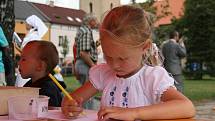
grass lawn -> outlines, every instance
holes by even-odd
[[[76,80],[74,76],[67,76],[69,77],[64,77],[64,80],[67,86],[66,90],[70,92],[76,89],[82,85]]]
[[[184,94],[193,101],[199,101],[210,100],[214,100],[215,98],[215,79],[210,79],[212,80],[186,80],[184,84],[184,92],[185,92]]]
[[[184,93],[187,97],[193,101],[198,102],[198,101],[211,100],[215,100],[215,79],[210,79],[212,80],[186,80],[184,83]],[[79,82],[72,76],[68,77],[64,77],[65,81],[65,82],[67,85],[67,89],[69,92],[74,90],[80,86]]]

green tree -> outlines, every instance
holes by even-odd
[[[155,22],[162,18],[172,14],[170,11],[169,6],[170,8],[169,4],[169,0],[165,0],[161,3],[164,3],[160,6],[162,9],[160,15],[156,15],[156,11],[158,10],[157,6],[155,6],[155,4],[156,0],[146,0],[145,2],[137,4],[146,11],[148,12],[151,24],[153,25],[154,23]],[[154,28],[153,29],[153,33],[152,37],[154,42],[159,46],[162,42],[163,41],[166,39],[166,34],[174,27],[171,25],[165,25],[167,26],[162,26]]]
[[[145,9],[144,10],[149,12],[153,14],[156,14],[156,10],[157,8],[153,6],[153,5],[155,1],[156,0],[146,0],[146,1],[142,3],[138,3],[141,8]],[[137,4],[137,3],[133,3],[136,4]]]
[[[187,55],[188,63],[189,64],[194,63],[198,63],[200,68],[196,70],[197,75],[200,75],[196,78],[202,78],[203,71],[202,68],[203,64],[207,69],[207,73],[210,73],[215,74],[215,62],[214,64],[215,56],[215,27],[215,6],[215,1],[213,0],[186,0],[185,3],[185,8],[184,15],[181,20],[177,21],[175,25],[182,29],[184,34],[187,38],[186,44],[187,48],[188,56]]]
[[[5,35],[9,43],[9,48],[10,46],[9,53],[10,55],[9,59],[12,60],[14,56],[14,52],[13,47],[12,40],[14,29],[15,23],[14,19],[15,21],[14,8],[14,0],[1,0],[0,3],[0,21],[2,25]],[[11,65],[12,67],[9,74],[6,75],[6,78],[7,84],[11,86],[15,84],[15,73],[14,64],[13,62],[15,61],[10,61],[12,62]]]
[[[67,53],[68,55],[69,49],[68,42],[69,44],[67,36],[65,36],[61,39],[63,40],[61,44],[62,48],[62,49],[61,53],[64,57],[65,60]]]

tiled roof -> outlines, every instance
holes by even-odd
[[[35,15],[42,19],[42,21],[47,22],[48,22],[48,19],[43,16],[37,9],[38,8],[35,8],[32,4],[32,3],[26,1],[22,1],[14,0],[14,8],[15,18],[17,19],[24,20],[28,17],[32,15]]]
[[[50,18],[50,23],[61,24],[67,25],[80,26],[82,22],[83,18],[86,13],[84,11],[80,10],[65,8],[54,6],[45,5],[45,4],[34,3],[32,4],[36,7],[49,18]]]
[[[155,22],[155,26],[164,25],[171,24],[171,19],[175,18],[179,18],[183,15],[184,1],[186,0],[168,0],[169,2],[169,7],[167,7],[167,9],[170,13],[169,15],[161,18],[157,21]],[[155,2],[154,5],[157,9],[157,14],[156,12],[157,16],[163,15],[162,14],[162,10],[165,8],[161,7],[166,5],[166,0],[159,0]]]

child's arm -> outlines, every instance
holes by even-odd
[[[99,91],[95,88],[93,86],[90,82],[91,81],[87,81],[85,84],[73,92],[69,94],[75,99],[72,101],[67,98],[68,97],[64,97],[61,105],[62,109],[62,111],[65,115],[69,117],[70,115],[71,117],[71,113],[75,116],[79,115],[83,110],[82,107],[83,102],[87,101],[90,98],[98,92]]]
[[[144,120],[163,119],[170,119],[185,118],[189,118],[194,116],[195,114],[195,110],[193,105],[191,101],[179,92],[176,90],[172,88],[171,88],[164,92],[164,93],[161,98],[161,99],[163,102],[159,104],[134,108],[127,108],[109,107],[101,108],[98,114],[99,119],[106,119],[110,118],[124,120],[134,120],[139,119]]]
[[[162,103],[138,109],[139,111],[138,115],[142,118],[147,119],[168,119],[185,118],[190,118],[194,116],[195,114],[195,109],[191,101],[179,92],[173,88],[171,88],[164,92],[164,93],[161,98],[161,100],[164,102]]]

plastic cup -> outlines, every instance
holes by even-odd
[[[34,120],[40,118],[45,118],[48,112],[48,103],[49,97],[40,95],[39,97],[25,96],[18,96],[12,97],[8,99],[9,119],[27,120]]]

